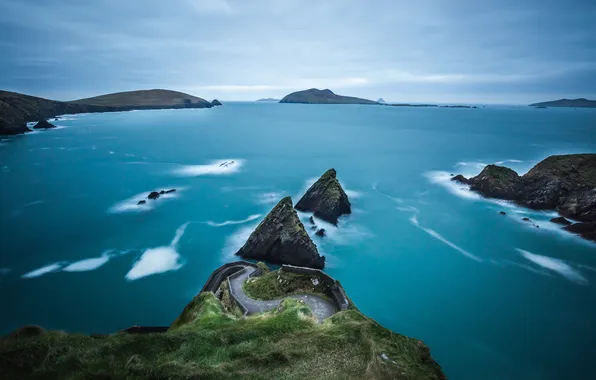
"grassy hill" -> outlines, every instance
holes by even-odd
[[[530,106],[539,107],[575,107],[580,108],[578,107],[589,108],[596,108],[596,100],[590,100],[583,98],[579,98],[577,99],[563,99],[538,103],[530,104]]]
[[[38,328],[23,329],[0,341],[0,379],[100,379],[105,380],[128,379],[132,380],[215,379],[287,379],[356,380],[367,379],[436,380],[445,378],[439,365],[431,358],[429,350],[421,341],[393,333],[353,308],[339,312],[319,324],[309,307],[296,299],[287,298],[275,309],[243,318],[224,293],[221,302],[212,292],[203,292],[193,299],[165,333],[137,334],[121,333],[89,336],[59,332],[46,332]]]
[[[285,96],[279,103],[292,103],[315,104],[379,104],[376,102],[371,100],[353,97],[337,95],[328,89],[321,90],[313,88],[313,89],[295,92]]]
[[[110,94],[68,102],[56,101],[28,95],[0,90],[0,135],[9,135],[25,133],[29,131],[25,123],[54,117],[58,115],[97,112],[111,112],[141,109],[184,108],[211,108],[212,104],[201,98],[178,92],[166,90],[143,90]]]

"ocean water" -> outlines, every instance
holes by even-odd
[[[351,298],[363,312],[396,332],[424,340],[450,379],[585,379],[591,377],[596,337],[596,246],[560,231],[547,220],[554,215],[522,209],[507,203],[483,199],[448,181],[451,173],[477,174],[485,163],[502,163],[522,173],[550,154],[596,152],[596,110],[538,109],[527,107],[488,107],[476,109],[409,108],[349,105],[296,105],[257,103],[230,103],[215,109],[142,111],[68,116],[55,123],[62,128],[0,140],[0,298],[0,334],[25,324],[38,324],[47,328],[90,333],[112,332],[133,325],[167,325],[173,321],[215,268],[235,258],[234,253],[280,197],[291,195],[295,201],[318,176],[333,166],[351,198],[354,214],[342,218],[338,228],[327,226],[329,237],[312,237],[327,261],[327,271],[342,282]],[[135,204],[152,190],[178,190],[142,207]],[[533,223],[520,221],[527,215]]]

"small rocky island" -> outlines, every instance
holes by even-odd
[[[244,258],[266,261],[275,264],[287,264],[322,269],[325,264],[325,257],[320,256],[316,246],[311,239],[293,207],[291,197],[285,197],[276,205],[252,233],[242,248],[236,254]]]
[[[39,121],[36,124],[33,128],[36,129],[49,129],[56,128],[56,126],[48,122],[47,120],[43,119]]]
[[[461,175],[451,177],[453,181],[469,185],[471,190],[478,192],[483,196],[513,201],[522,206],[539,210],[555,210],[563,217],[577,221],[577,223],[565,222],[566,219],[556,218],[553,222],[563,225],[565,230],[579,235],[587,239],[596,241],[596,154],[552,155],[536,165],[527,173],[521,176],[510,168],[494,165],[487,165],[478,176],[467,179]]]
[[[305,212],[313,212],[316,217],[336,225],[340,216],[351,213],[351,205],[347,195],[336,177],[336,170],[332,168],[323,174],[308,190],[296,205],[297,210]]]
[[[354,97],[344,96],[335,94],[334,92],[328,89],[321,90],[314,88],[306,90],[298,91],[285,96],[279,103],[291,103],[314,104],[380,104],[371,100]]]
[[[25,326],[0,339],[0,379],[101,379],[105,380],[228,379],[310,379],[319,380],[338,379],[355,380],[368,379],[445,380],[444,372],[431,356],[429,347],[420,340],[395,333],[363,314],[348,297],[340,283],[322,271],[306,268],[288,266],[272,271],[264,264],[241,261],[224,264],[210,275],[200,293],[189,302],[175,321],[170,326],[134,326],[115,333],[86,335],[47,330],[35,325]]]
[[[559,99],[559,100],[543,102],[531,104],[529,105],[538,108],[557,107],[561,107],[582,108],[596,108],[596,100],[590,100],[583,98],[579,98],[577,99]]]

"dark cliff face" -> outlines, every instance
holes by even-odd
[[[321,176],[308,190],[296,205],[296,209],[305,212],[313,212],[316,217],[337,225],[338,218],[342,215],[351,213],[351,205],[347,195],[336,177],[336,173],[335,169],[330,169]]]
[[[245,244],[237,253],[240,257],[265,261],[276,264],[285,264],[323,269],[325,262],[325,258],[320,256],[315,245],[307,233],[296,212],[293,207],[291,197],[286,197],[278,203],[252,233]]]
[[[587,223],[586,225],[564,228],[570,232],[581,231],[576,233],[593,240],[593,234],[587,233],[585,229],[596,228],[592,222],[596,222],[596,154],[552,155],[538,164],[520,178],[513,170],[489,164],[479,175],[468,180],[471,189],[487,197],[512,200],[523,206],[535,209],[547,209],[556,210],[565,217]]]

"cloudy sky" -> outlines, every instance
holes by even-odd
[[[491,1],[469,0],[97,0],[0,0],[0,88],[63,100],[134,89],[163,88],[173,89],[210,99],[252,100],[264,97],[280,97],[292,91],[314,87],[332,89],[337,93],[391,101],[467,102],[519,104],[565,97],[596,97],[596,0],[509,0]]]

